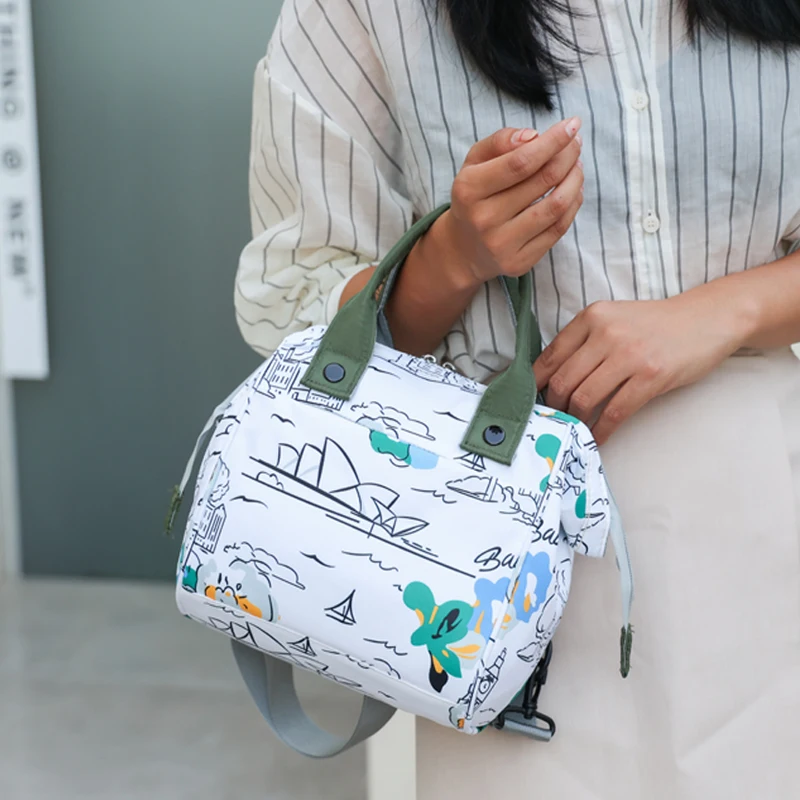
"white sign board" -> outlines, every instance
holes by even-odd
[[[40,190],[30,0],[0,0],[0,369],[6,378],[41,379],[48,376],[48,357]]]

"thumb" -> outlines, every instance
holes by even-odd
[[[476,143],[470,150],[465,160],[465,165],[483,163],[503,155],[524,144],[535,139],[538,135],[537,130],[526,128],[511,128],[507,127],[499,130]]]

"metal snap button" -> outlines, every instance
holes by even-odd
[[[491,425],[486,428],[483,433],[484,441],[491,446],[498,446],[503,443],[506,437],[505,432],[502,427],[495,425]]]
[[[340,363],[332,362],[325,366],[323,370],[323,375],[326,380],[331,383],[340,383],[344,378],[346,373],[344,368]]]

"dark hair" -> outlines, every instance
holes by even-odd
[[[555,78],[570,73],[571,63],[553,53],[550,40],[561,43],[580,56],[568,26],[575,13],[565,0],[433,0],[449,16],[456,40],[480,71],[504,92],[526,102],[552,109],[551,94]],[[690,31],[695,34],[702,29],[714,35],[737,34],[766,45],[800,45],[800,3],[796,0],[678,0],[684,8]]]

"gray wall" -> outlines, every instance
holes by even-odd
[[[255,367],[259,360],[239,339],[232,304],[233,280],[239,252],[249,237],[247,175],[252,77],[256,62],[263,54],[280,5],[279,0],[136,0],[33,0],[33,12],[39,115],[52,374],[48,382],[16,384],[24,569],[26,573],[163,579],[173,575],[179,542],[160,533],[171,486],[178,481],[194,438],[213,407]]]

